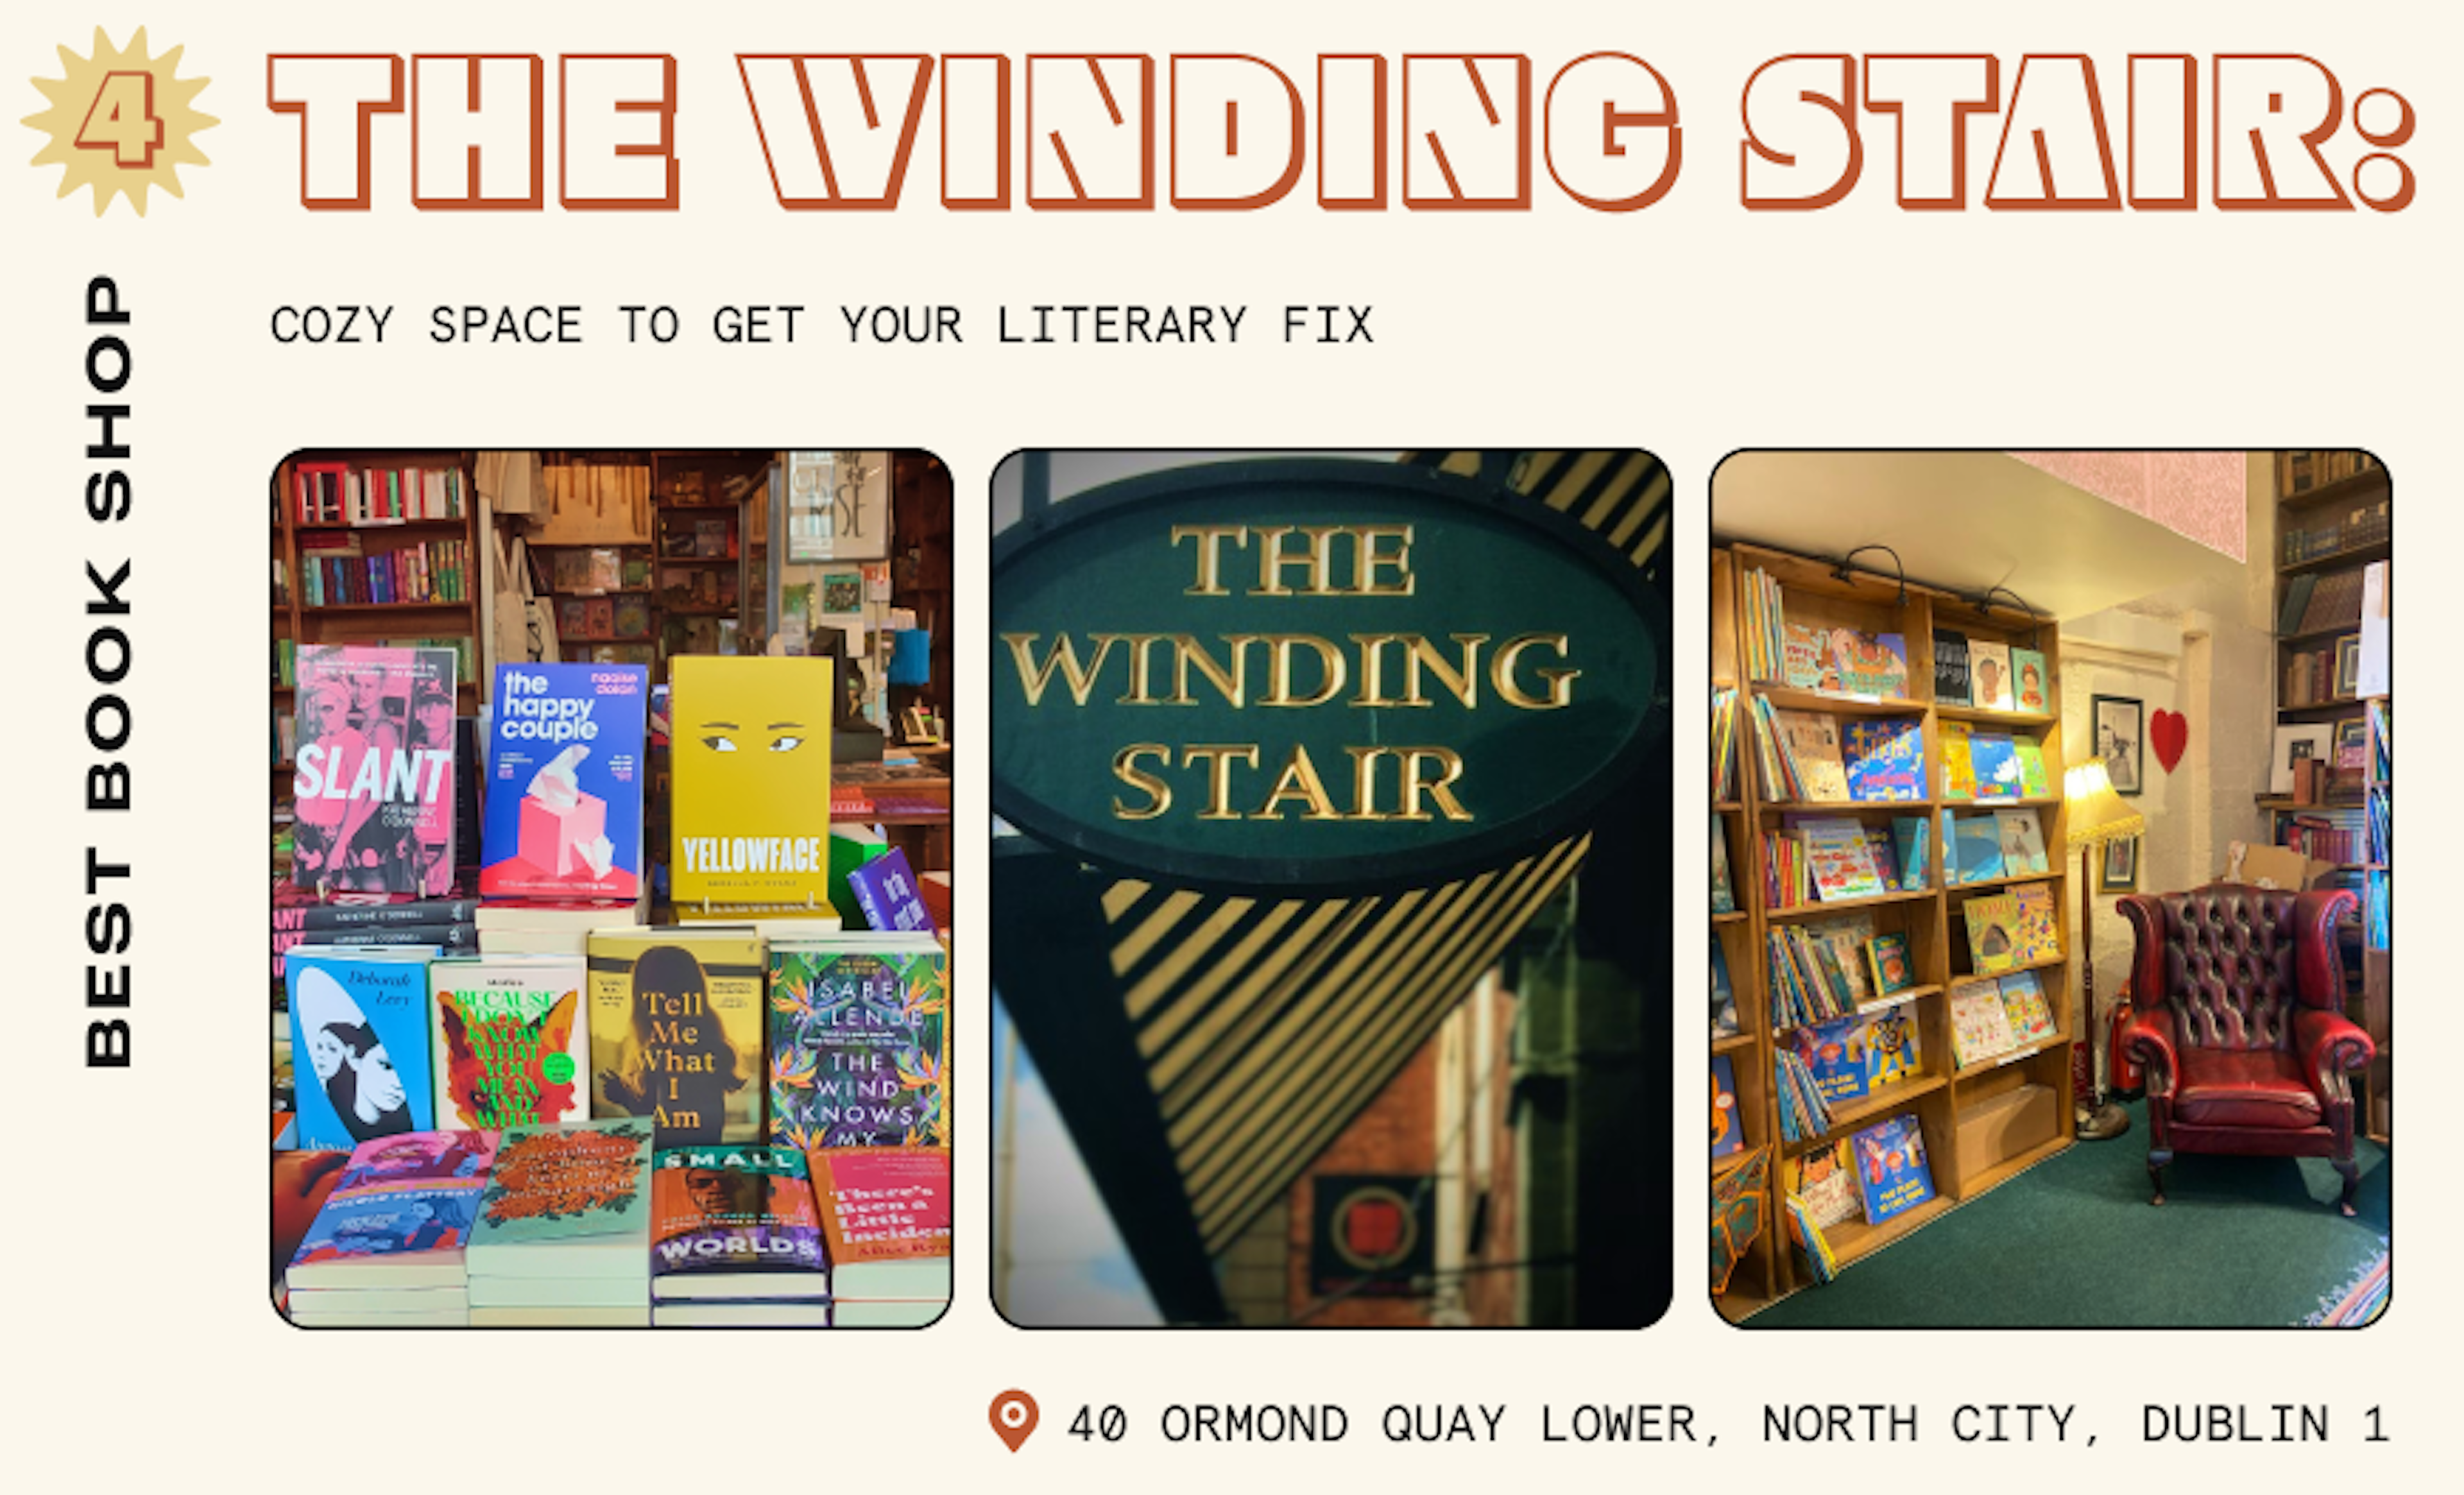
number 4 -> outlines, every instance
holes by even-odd
[[[152,110],[152,75],[143,70],[113,71],[105,76],[75,141],[80,148],[113,151],[120,166],[149,168],[154,155],[163,143],[165,125]]]

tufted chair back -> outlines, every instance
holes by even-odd
[[[2292,1011],[2297,1002],[2293,920],[2294,893],[2232,885],[2218,885],[2162,896],[2165,927],[2161,952],[2165,966],[2163,990],[2177,1014],[2177,1041],[2192,1047],[2246,1049],[2289,1047]]]
[[[2246,1050],[2285,1049],[2294,1044],[2294,1014],[2304,1006],[2332,1008],[2342,985],[2332,920],[2352,896],[2347,892],[2290,892],[2232,884],[2218,884],[2155,898],[2126,898],[2124,912],[2140,929],[2133,978],[2143,1005],[2167,1004],[2175,1015],[2176,1041],[2188,1048]]]

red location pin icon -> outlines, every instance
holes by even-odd
[[[1018,1452],[1038,1425],[1039,1410],[1035,1399],[1024,1391],[1012,1389],[998,1395],[990,1404],[989,1418],[992,1429],[1013,1453]]]

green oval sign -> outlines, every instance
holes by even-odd
[[[1349,460],[1286,459],[1214,464],[1108,485],[1032,516],[996,539],[993,594],[993,808],[1024,832],[1119,870],[1193,885],[1294,893],[1432,882],[1502,865],[1577,832],[1659,729],[1662,633],[1633,565],[1598,537],[1533,500],[1435,471]]]

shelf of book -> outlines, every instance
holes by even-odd
[[[2045,713],[2012,711],[1968,706],[1937,704],[1933,710],[1937,719],[2014,728],[2045,728],[2055,725],[2055,719]]]
[[[2287,471],[2287,459],[2298,454],[2287,452],[2278,455],[2278,511],[2290,517],[2323,504],[2374,496],[2390,486],[2388,471],[2368,458],[2371,463],[2343,476],[2296,490],[2299,475]]]
[[[2369,543],[2338,550],[2285,564],[2279,568],[2279,576],[2292,577],[2363,567],[2372,562],[2391,559],[2391,544],[2386,539]]]
[[[2392,827],[2391,706],[2385,651],[2391,636],[2392,485],[2387,470],[2365,452],[2344,450],[2277,452],[2276,603],[2278,659],[2271,761],[2305,751],[2326,762],[2324,771],[2296,765],[2296,792],[2261,795],[2256,802],[2270,843],[2296,847],[2327,867],[2320,884],[2353,889],[2361,906],[2344,937],[2360,947],[2345,968],[2344,1009],[2378,1044],[2378,1057],[2360,1078],[2357,1100],[2365,1132],[2387,1141],[2390,1118]]]
[[[1940,589],[1854,572],[1841,578],[1835,563],[1741,543],[1713,550],[1713,677],[1737,683],[1737,798],[1718,800],[1713,822],[1727,841],[1737,912],[1713,919],[1744,1031],[1712,1045],[1733,1067],[1748,1146],[1775,1146],[1764,1233],[1715,1302],[1726,1318],[1738,1322],[1815,1280],[1791,1240],[1786,1192],[1793,1169],[1880,1126],[1910,1125],[1925,1153],[1931,1196],[1872,1225],[1858,1215],[1823,1229],[1834,1258],[1843,1266],[1916,1230],[2015,1172],[2069,1146],[2068,1068],[2078,1024],[2069,1019],[2069,863],[2059,790],[2064,760],[2058,714],[2059,645],[2054,629],[2005,607],[1987,610]],[[1772,934],[1791,930],[1836,942],[1856,935],[1897,948],[1909,986],[1857,998],[1853,1017],[1904,1016],[1916,1047],[1916,1073],[1833,1106],[1830,1126],[1818,1135],[1783,1143],[1772,1065],[1800,1036],[1771,1012]],[[2013,964],[1993,977],[2033,972],[2055,1017],[2057,1031],[1985,1067],[1954,1069],[1949,985],[1975,978],[1964,906],[1971,899],[2031,887],[2049,890],[2055,956]],[[1881,893],[1774,906],[1767,895],[1765,833],[1796,834],[1819,819],[1842,820],[1902,846],[1895,821],[1921,820],[1922,888],[1891,885]],[[1757,748],[1781,711],[1831,717],[1833,734],[1869,743],[1917,731],[1918,799],[1841,798],[1835,780],[1818,784],[1815,797],[1773,795]],[[1790,638],[1754,642],[1761,598],[1775,593],[1786,623],[1863,650],[1884,634],[1897,636],[1903,679],[1886,668],[1867,691],[1788,680]],[[1993,822],[1994,811],[2024,812],[2036,833],[2020,846],[2046,868],[1943,885],[1945,815]],[[2060,1124],[2045,1135],[1984,1132],[1963,1151],[1963,1119],[2026,1085],[2056,1091]],[[2010,696],[1983,706],[1949,694],[1949,679],[1972,689],[1965,663],[1976,645],[2010,683]],[[1993,768],[2015,762],[2009,783],[2036,791],[1977,799],[1974,749],[1983,736]],[[1936,631],[1957,649],[1963,669],[1937,671]],[[1954,787],[1947,758],[1965,753],[1970,776]],[[2034,700],[2019,706],[2022,678]]]
[[[1836,915],[1895,905],[1928,901],[1939,896],[1940,889],[1926,889],[1915,890],[1888,892],[1879,895],[1774,907],[1765,911],[1765,917],[1771,922],[1780,923],[1820,919]]]
[[[1973,1198],[1986,1193],[2041,1162],[2066,1150],[2072,1141],[2066,1127],[2057,1135],[2000,1160],[1963,1177],[1960,1184],[1961,1197]]]
[[[1898,1112],[1923,1099],[1943,1090],[1950,1081],[1942,1075],[1921,1076],[1882,1087],[1857,1103],[1832,1108],[1832,1125],[1818,1133],[1785,1143],[1782,1152],[1793,1156],[1837,1142],[1876,1120]]]
[[[1955,1201],[1939,1196],[1874,1226],[1860,1221],[1841,1223],[1827,1230],[1825,1234],[1838,1261],[1843,1266],[1899,1241],[1947,1212]]]

